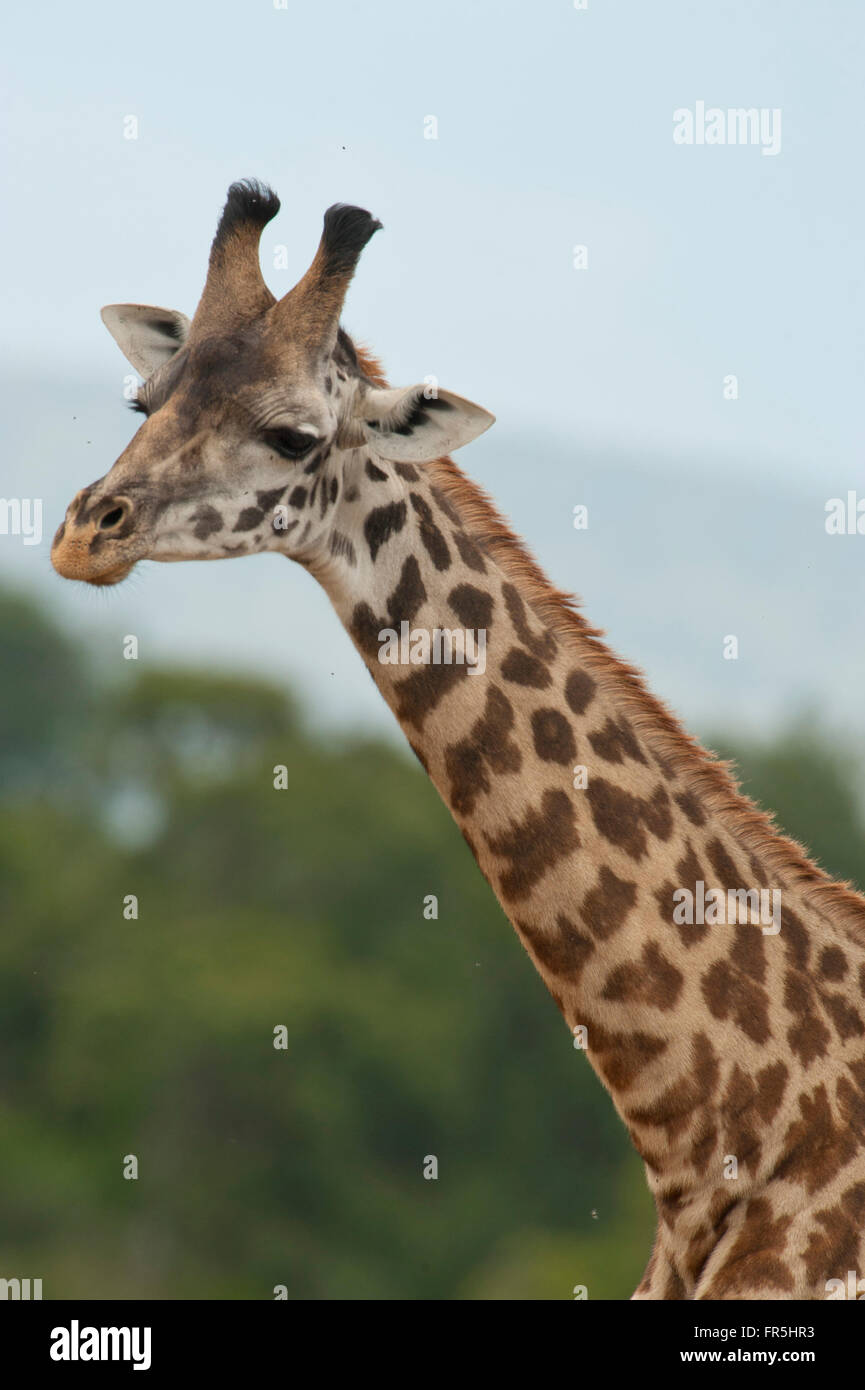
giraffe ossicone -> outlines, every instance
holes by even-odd
[[[259,265],[259,234],[280,207],[271,190],[251,181],[233,185],[212,247],[205,287],[194,316],[136,304],[103,309],[104,322],[144,381],[135,405],[147,418],[107,475],[75,495],[54,541],[51,558],[60,575],[102,586],[120,582],[142,558],[164,561],[224,558],[270,550],[296,560],[320,581],[422,764],[443,798],[569,1026],[609,1091],[645,1167],[659,1216],[655,1244],[637,1299],[835,1298],[852,1270],[865,1277],[865,897],[830,879],[738,790],[724,766],[699,746],[546,577],[482,492],[446,457],[494,421],[484,408],[428,384],[391,389],[378,366],[339,326],[343,301],[359,256],[379,225],[365,210],[337,205],[326,213],[321,241],[308,272],[280,301],[267,289]],[[484,671],[455,660],[380,661],[382,633],[484,632]],[[697,913],[674,915],[683,900],[700,902]],[[768,932],[760,903],[778,904]],[[732,910],[711,917],[710,893]]]

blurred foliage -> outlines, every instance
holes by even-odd
[[[610,1102],[565,1028],[437,796],[412,759],[377,741],[309,735],[292,700],[263,681],[194,671],[144,669],[123,660],[113,685],[27,600],[0,594],[3,707],[0,774],[0,1276],[42,1278],[45,1298],[271,1298],[278,1283],[294,1298],[569,1299],[579,1283],[595,1298],[628,1298],[647,1261],[655,1222],[641,1169]],[[845,758],[798,732],[741,758],[749,789],[774,805],[791,832],[815,845],[826,866],[864,881],[865,843]],[[126,1154],[139,1158],[138,1181],[121,1176]],[[438,1181],[422,1177],[425,1155],[439,1158]],[[438,921],[422,916],[426,894],[439,897]],[[287,766],[289,789],[274,791],[273,769]],[[122,916],[128,894],[139,898],[138,920]],[[272,1046],[276,1026],[287,1028],[288,1050]]]

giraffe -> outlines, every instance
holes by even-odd
[[[258,263],[261,231],[280,209],[271,189],[250,180],[232,185],[211,249],[205,287],[191,323],[181,312],[138,305],[109,305],[102,319],[144,382],[133,405],[147,417],[109,472],[74,496],[52,545],[52,561],[59,575],[103,587],[121,581],[139,561],[208,560],[269,551],[292,558],[321,584],[575,1037],[606,1087],[643,1163],[659,1217],[654,1245],[635,1299],[824,1299],[853,1271],[865,1274],[865,897],[829,877],[739,790],[728,768],[691,738],[635,671],[612,653],[569,595],[555,590],[483,492],[448,457],[494,422],[489,412],[445,389],[389,387],[379,363],[339,325],[344,298],[364,246],[381,225],[362,209],[338,204],[328,210],[316,256],[297,285],[278,301],[266,286]],[[453,633],[485,634],[485,662],[462,660]],[[409,659],[383,660],[385,633],[410,636]],[[438,652],[421,638],[437,631],[451,635]]]

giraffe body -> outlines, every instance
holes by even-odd
[[[571,1029],[580,1038],[642,1157],[659,1216],[654,1250],[635,1299],[827,1298],[830,1282],[865,1268],[865,899],[829,879],[740,794],[725,768],[696,744],[538,568],[483,495],[445,455],[493,422],[488,413],[450,393],[388,388],[376,363],[337,326],[343,296],[361,248],[378,225],[358,209],[330,210],[318,255],[300,284],[277,305],[261,279],[256,248],[261,228],[279,205],[267,189],[235,185],[214,243],[207,284],[193,323],[171,311],[114,305],[103,316],[146,380],[140,400],[148,419],[108,475],[75,497],[51,553],[59,573],[99,584],[117,583],[141,559],[211,559],[271,550],[297,560],[320,581]],[[385,633],[435,633],[483,634],[484,663],[441,659],[384,661]]]

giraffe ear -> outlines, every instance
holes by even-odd
[[[382,457],[396,461],[427,462],[440,457],[470,442],[493,424],[495,417],[483,408],[451,392],[422,385],[399,389],[370,389],[359,396],[355,410],[365,437]]]
[[[106,305],[101,311],[102,320],[132,366],[146,379],[160,366],[167,361],[182,347],[188,336],[190,323],[186,316],[178,311],[135,304]]]

